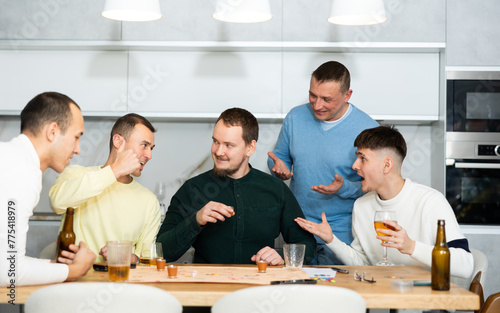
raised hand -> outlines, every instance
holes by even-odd
[[[116,158],[114,162],[110,165],[117,179],[123,176],[128,175],[141,168],[141,164],[139,159],[136,153],[131,149],[125,150],[125,143],[123,139],[120,146],[118,149]]]
[[[196,217],[197,221],[200,226],[206,225],[208,223],[215,223],[218,221],[224,221],[226,216],[228,218],[234,216],[235,214],[234,208],[218,202],[210,201],[201,209],[197,212]]]
[[[294,219],[298,224],[301,228],[317,236],[322,239],[325,243],[329,243],[333,241],[334,238],[331,226],[329,224],[326,218],[326,214],[323,212],[321,213],[322,223],[318,224],[303,218],[296,218]]]
[[[268,152],[268,156],[273,160],[275,165],[272,169],[272,170],[276,175],[278,177],[283,180],[287,180],[291,178],[293,175],[293,173],[289,171],[289,170],[284,162],[280,159],[272,152]]]
[[[312,186],[311,188],[312,190],[322,194],[329,195],[333,194],[338,192],[343,185],[344,181],[343,177],[337,174],[335,174],[335,178],[333,182],[326,186],[321,184],[316,186]]]

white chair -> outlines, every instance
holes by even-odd
[[[317,312],[326,313],[365,313],[366,309],[366,305],[364,299],[356,292],[349,289],[339,287],[319,285],[274,285],[272,286],[266,286],[254,287],[238,290],[220,298],[213,306],[211,312],[214,313],[245,313],[258,312],[291,313]]]
[[[465,289],[469,290],[471,282],[478,272],[481,271],[482,273],[480,281],[481,285],[484,286],[488,264],[488,261],[485,255],[479,250],[470,248],[470,250],[473,256],[474,262],[474,269],[472,275],[466,279],[454,277],[451,278],[451,282]]]
[[[474,249],[470,249],[473,255],[474,259],[474,270],[472,275],[471,276],[471,281],[480,270],[482,273],[480,281],[481,285],[484,286],[487,272],[488,265],[488,261],[486,256],[479,250]]]
[[[182,307],[179,301],[169,293],[163,290],[153,287],[139,284],[119,283],[90,283],[81,282],[77,283],[64,283],[53,285],[39,289],[30,295],[25,304],[24,313],[61,313],[84,312],[121,313],[153,312],[178,313],[182,313]]]
[[[49,244],[40,252],[39,257],[41,259],[46,259],[55,260],[57,252],[57,241]]]

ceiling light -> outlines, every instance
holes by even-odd
[[[382,23],[387,20],[383,0],[333,0],[331,10],[330,16],[327,21],[334,24],[347,25],[370,25]]]
[[[238,23],[248,23],[263,22],[272,19],[272,15],[270,9],[269,0],[217,0],[215,10],[213,14],[213,18],[220,21]]]
[[[110,19],[124,21],[151,21],[160,19],[162,16],[159,3],[159,0],[106,0],[105,2],[104,9],[101,15]]]

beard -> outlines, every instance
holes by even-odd
[[[219,169],[214,166],[213,171],[214,175],[215,175],[220,178],[224,178],[228,176],[232,175],[237,172],[238,169]]]
[[[245,161],[245,159],[243,159],[238,165],[232,168],[222,169],[217,168],[214,163],[213,171],[214,175],[215,175],[220,178],[224,178],[232,175],[238,171],[241,167]]]

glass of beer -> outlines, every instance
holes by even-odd
[[[385,229],[395,231],[397,230],[391,226],[384,223],[383,220],[396,221],[396,211],[376,211],[374,219],[374,226],[378,236],[387,236],[389,235],[377,231],[377,229]],[[387,255],[387,247],[383,246],[383,259],[376,264],[378,266],[394,266],[394,264],[388,260]],[[383,240],[384,243],[387,243],[389,241]]]
[[[110,281],[123,282],[128,281],[131,261],[132,247],[132,241],[108,241],[107,244],[107,256],[109,279]]]
[[[140,263],[144,265],[156,266],[156,260],[158,259],[162,259],[163,255],[162,244],[157,242],[158,243],[153,243],[149,245],[144,246],[142,250],[141,251],[140,259]]]

